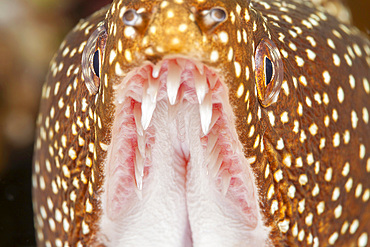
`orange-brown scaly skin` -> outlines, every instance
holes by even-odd
[[[189,23],[189,32],[180,36],[184,45],[180,47],[168,45],[168,37],[164,36],[171,25],[158,10],[153,18],[160,33],[151,34],[146,26],[132,38],[124,38],[125,27],[119,15],[121,6],[116,0],[107,15],[105,24],[108,34],[99,92],[96,97],[89,94],[81,75],[81,68],[74,74],[75,69],[80,68],[81,54],[79,46],[89,38],[99,22],[105,19],[105,11],[80,23],[75,31],[68,36],[51,64],[51,70],[43,89],[35,150],[33,183],[35,222],[39,246],[45,245],[49,241],[53,246],[59,239],[62,243],[90,245],[100,240],[101,236],[95,236],[100,213],[100,194],[103,181],[105,152],[100,144],[109,145],[114,114],[114,86],[124,77],[116,75],[115,64],[119,64],[123,72],[127,73],[147,60],[157,63],[164,55],[179,54],[198,59],[209,66],[219,70],[229,88],[229,95],[236,119],[236,127],[247,157],[256,159],[252,165],[259,191],[260,204],[267,226],[271,227],[271,240],[274,246],[310,246],[317,240],[321,246],[329,245],[330,238],[337,232],[336,246],[355,246],[360,235],[370,231],[370,205],[365,193],[370,189],[369,171],[369,159],[370,141],[366,137],[370,134],[370,129],[363,109],[369,107],[370,99],[364,79],[370,80],[369,39],[351,27],[351,35],[347,34],[345,26],[339,26],[335,18],[328,15],[322,16],[307,5],[299,4],[293,9],[290,2],[282,9],[270,3],[269,8],[257,0],[249,10],[250,19],[245,17],[246,1],[188,1],[177,7],[181,13],[192,13],[191,6],[199,11],[217,6],[222,7],[228,12],[228,20],[210,32],[205,32],[194,23]],[[255,81],[252,62],[255,49],[262,38],[270,38],[282,54],[284,66],[284,83],[277,102],[265,108],[260,105],[255,94]],[[161,1],[130,1],[126,9],[145,8],[149,16]],[[161,44],[167,44],[165,52],[156,52],[150,57],[143,51],[150,46],[155,47]],[[224,30],[228,35],[228,43],[220,44],[217,34]],[[217,62],[210,61],[210,52],[217,50],[220,58]],[[359,226],[353,234],[349,232],[354,220],[359,220]],[[337,95],[339,85],[344,93],[344,100],[340,102]],[[340,57],[340,66],[333,64],[333,53]],[[325,84],[323,74],[326,70],[330,75],[330,83]],[[309,17],[313,20],[310,28],[301,22]],[[333,199],[333,192],[337,186],[340,192],[339,198]],[[236,74],[235,61],[241,65],[241,75]],[[355,87],[351,88],[349,81],[350,73],[355,79]],[[110,63],[110,50],[117,52],[116,58]],[[130,51],[133,61],[128,61],[124,54],[126,50]],[[354,129],[352,111],[356,112],[358,120]],[[362,53],[359,57],[352,44],[357,44]],[[315,53],[315,59],[310,59],[307,49]],[[347,161],[349,165],[349,173],[342,172]],[[335,43],[335,49],[329,46],[327,37]],[[284,13],[290,17],[292,23],[281,17]],[[83,97],[89,105],[83,112]],[[348,230],[341,232],[346,221],[349,225]],[[66,75],[70,64],[74,64],[69,76]],[[231,47],[233,51],[232,59],[227,59]],[[297,62],[297,56],[305,61],[303,65]],[[314,37],[315,47],[307,36]],[[241,96],[237,93],[242,84],[243,90]],[[294,43],[297,49],[292,49],[288,42]],[[281,227],[283,222],[288,222],[288,228]],[[307,183],[302,182],[304,173],[307,177]],[[295,193],[288,192],[292,185],[295,189]],[[351,64],[345,59],[344,53],[350,58]],[[360,145],[365,148],[365,155],[360,150]],[[65,117],[69,106],[70,117]],[[285,160],[290,155],[290,166]],[[246,66],[250,72],[247,80]],[[67,138],[64,147],[63,134]],[[338,206],[343,208],[338,215]],[[62,62],[64,67],[57,71]],[[73,83],[76,78],[77,82],[75,89]],[[123,50],[119,49],[121,39]],[[356,197],[356,189],[361,194]],[[357,189],[360,183],[363,190]],[[75,47],[76,53],[70,55]],[[70,94],[66,93],[71,85]],[[239,15],[237,5],[241,7]],[[321,25],[315,26],[315,20]],[[63,97],[63,106],[59,101]],[[143,44],[146,36],[148,42]],[[57,81],[60,85],[56,91]],[[188,40],[190,34],[193,40]],[[57,121],[60,127],[56,128]]]

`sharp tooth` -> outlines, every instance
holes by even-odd
[[[135,156],[136,154],[135,161],[135,174],[138,173],[142,178],[144,175],[144,161],[145,161],[143,157],[142,157],[138,148],[136,148]]]
[[[212,74],[208,76],[209,88],[212,89],[215,87],[216,83],[218,80],[218,78],[216,74]]]
[[[154,111],[156,107],[156,101],[152,102],[150,94],[148,94],[147,89],[148,91],[148,87],[147,85],[145,89],[144,87],[143,94],[141,108],[142,113],[141,122],[143,128],[145,131],[148,127],[152,118]]]
[[[206,157],[205,163],[207,164],[211,163],[212,159],[216,159],[220,153],[221,149],[222,148],[218,145],[216,145],[214,149],[210,152],[212,153],[209,153],[207,159]]]
[[[182,69],[183,71],[186,67],[187,60],[182,58],[178,58],[177,60],[176,58],[176,62]]]
[[[134,117],[137,130],[137,132],[139,136],[143,136],[143,129],[141,123],[141,109],[138,103],[136,103],[134,107]]]
[[[135,169],[135,177],[136,185],[137,189],[141,191],[142,189],[143,177],[141,176],[139,176],[141,175],[137,173]]]
[[[200,74],[198,70],[194,70],[193,72],[195,87],[199,103],[201,105],[208,90],[208,88],[207,79],[205,74]]]
[[[200,104],[199,108],[200,112],[201,124],[204,135],[207,135],[209,131],[212,118],[212,93],[210,90],[206,95],[202,104]]]
[[[154,66],[152,72],[152,77],[154,78],[158,78],[162,64],[158,64]]]
[[[144,170],[144,160],[142,156],[141,156],[139,151],[136,147],[135,155],[136,155],[134,163],[134,167],[135,179],[137,189],[141,191],[142,189],[143,180]]]
[[[223,157],[220,153],[217,158],[218,159],[212,159],[210,163],[208,165],[208,171],[210,176],[214,178],[216,177],[220,169],[221,165],[223,161]]]
[[[182,71],[180,66],[173,62],[169,62],[168,66],[167,85],[167,92],[170,104],[173,105],[175,104],[176,99],[178,91],[180,86],[181,80],[181,75]]]
[[[138,135],[137,138],[138,148],[141,156],[144,157],[145,157],[145,148],[146,146],[145,141],[145,137],[143,136]]]
[[[222,173],[221,182],[221,187],[222,185],[221,190],[223,195],[225,196],[229,188],[231,179],[231,174],[227,170]]]
[[[147,95],[148,93],[151,97],[152,104],[153,103],[155,103],[157,98],[157,94],[159,89],[160,84],[160,80],[157,78],[153,78],[149,72],[148,79],[148,83],[149,85],[147,89]]]
[[[213,150],[218,139],[218,136],[216,135],[211,134],[208,136],[208,140],[206,152],[207,156],[212,150],[213,152]]]
[[[202,76],[204,73],[204,65],[200,62],[196,62],[195,60],[194,64],[197,69],[200,73]]]
[[[209,129],[212,129],[215,124],[221,115],[221,113],[217,110],[215,110],[212,114],[211,124],[210,125]]]

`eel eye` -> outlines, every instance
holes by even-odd
[[[227,14],[226,10],[220,7],[215,7],[211,9],[203,11],[197,15],[197,21],[200,27],[205,31],[212,31],[215,27],[224,22],[227,18]]]
[[[122,19],[125,25],[130,26],[137,26],[141,25],[142,21],[142,16],[135,11],[136,10],[130,9],[126,11],[123,16]]]
[[[279,51],[276,46],[271,40],[267,39],[262,39],[258,45],[255,54],[255,74],[256,86],[260,103],[263,107],[267,107],[272,104],[276,102],[282,85],[284,69],[282,59]]]
[[[94,72],[97,77],[100,77],[100,54],[99,50],[96,50],[93,56],[93,68]]]
[[[82,71],[84,78],[85,83],[87,88],[91,94],[96,94],[98,91],[100,83],[101,70],[102,66],[102,62],[104,55],[105,46],[107,37],[107,33],[103,24],[95,30],[89,38],[83,52],[82,57]]]

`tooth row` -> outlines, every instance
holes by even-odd
[[[136,192],[139,198],[142,198],[142,193],[144,170],[144,164],[146,155],[145,132],[148,129],[156,107],[158,94],[161,85],[159,76],[163,64],[156,64],[147,75],[147,83],[144,83],[141,103],[136,103],[133,110],[135,122],[137,129],[137,140],[138,146],[135,151],[134,171],[136,186]],[[218,111],[213,112],[212,95],[212,91],[218,79],[215,74],[210,74],[207,82],[204,65],[200,63],[194,63],[195,69],[193,70],[194,84],[199,104],[199,108],[202,132],[207,135],[222,114]],[[170,105],[175,105],[177,98],[183,95],[178,95],[181,83],[181,75],[186,66],[187,61],[183,59],[178,59],[175,61],[169,61],[168,65],[167,84],[167,94]],[[217,137],[209,136],[209,144],[207,153],[211,153],[208,157],[207,162],[209,169],[209,173],[212,177],[216,177],[221,166],[223,158],[220,152],[221,150],[217,144]],[[225,176],[226,181],[232,179]]]
[[[205,163],[207,166],[207,175],[208,175],[213,179],[219,176],[220,176],[220,182],[221,192],[224,197],[226,195],[229,188],[232,176],[228,170],[226,169],[221,169],[224,157],[221,153],[222,148],[221,147],[218,143],[218,135],[210,134],[208,137],[208,139],[206,151],[207,158],[205,159]]]
[[[193,71],[194,83],[199,105],[202,131],[204,135],[207,135],[209,131],[218,118],[219,115],[213,118],[212,111],[212,90],[209,88],[213,88],[218,80],[216,74],[210,74],[208,82],[207,81],[207,77],[204,70],[204,66],[200,63],[194,63],[195,68]],[[137,115],[139,110],[135,109],[135,119],[138,129],[138,134],[143,136],[143,132],[149,127],[156,105],[157,97],[160,86],[160,80],[159,76],[162,64],[161,63],[154,66],[151,72],[148,73],[148,82],[144,84],[141,105],[141,115],[139,119]],[[175,105],[181,83],[181,75],[186,66],[186,60],[182,59],[178,59],[175,61],[169,61],[168,65],[167,84],[167,94],[170,105]],[[138,122],[142,123],[140,128]]]

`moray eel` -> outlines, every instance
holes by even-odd
[[[339,22],[322,8],[308,1],[188,0],[156,1],[152,0],[116,1],[79,23],[65,39],[52,61],[42,92],[40,112],[38,116],[33,172],[33,201],[37,242],[39,246],[356,246],[367,246],[370,230],[370,166],[369,115],[370,43],[367,36],[354,27]]]

